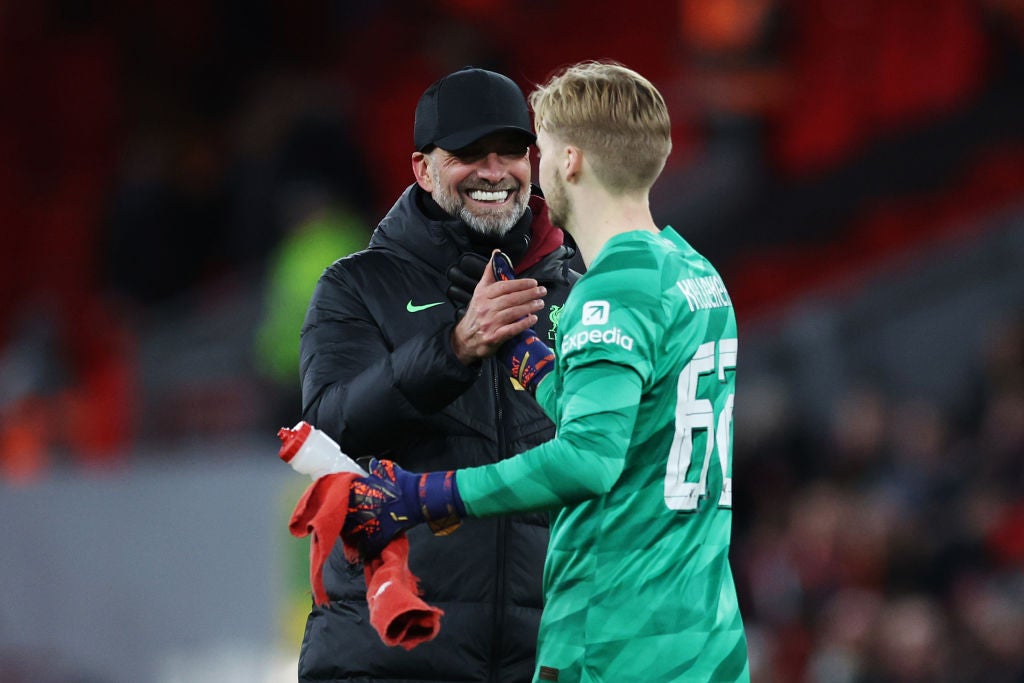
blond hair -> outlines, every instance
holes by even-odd
[[[534,111],[536,130],[545,129],[551,136],[584,150],[599,181],[612,193],[623,193],[649,189],[661,172],[671,148],[671,125],[665,101],[655,86],[640,74],[616,62],[587,61],[568,67],[532,92],[529,101]]]

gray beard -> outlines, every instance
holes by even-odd
[[[432,196],[439,206],[452,216],[456,216],[472,230],[484,236],[503,237],[513,228],[523,215],[528,205],[529,197],[527,193],[517,193],[514,204],[508,211],[494,212],[489,212],[483,215],[475,214],[467,208],[459,195],[451,195],[446,188],[437,187]]]
[[[503,237],[512,229],[523,215],[522,210],[514,214],[479,216],[472,213],[466,208],[462,207],[458,214],[459,218],[472,230],[486,236]],[[525,210],[526,202],[517,202],[516,207]]]

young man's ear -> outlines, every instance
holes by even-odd
[[[426,154],[417,151],[412,154],[412,170],[417,183],[422,189],[428,193],[432,193],[434,185],[429,166],[429,159]]]
[[[576,182],[583,167],[583,153],[581,149],[571,145],[565,147],[564,167],[566,182]]]

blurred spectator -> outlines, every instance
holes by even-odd
[[[782,54],[787,21],[784,4],[773,0],[679,0],[679,21],[684,74],[683,91],[687,108],[699,133],[695,151],[684,150],[682,156],[691,162],[672,177],[672,192],[665,197],[666,211],[686,217],[689,234],[694,231],[703,251],[714,260],[718,251],[736,243],[743,226],[740,217],[748,212],[768,180],[767,123],[784,104],[789,77]]]
[[[365,143],[359,136],[353,120],[359,108],[352,86],[347,80],[336,81],[326,77],[312,77],[285,69],[254,80],[252,91],[230,118],[229,161],[224,170],[228,202],[225,231],[226,259],[232,268],[244,268],[256,264],[263,265],[270,251],[289,233],[295,222],[295,189],[301,187],[314,187],[344,203],[351,210],[363,215],[377,208],[375,189],[366,168]]]
[[[838,591],[822,607],[812,619],[815,642],[813,653],[808,662],[805,678],[806,683],[855,683],[861,679],[868,664],[868,653],[878,616],[884,605],[884,597],[875,591],[858,588],[845,588]]]
[[[911,595],[889,601],[881,607],[870,636],[864,664],[864,674],[857,679],[859,683],[954,683],[958,681],[952,669],[951,640],[947,620],[939,604],[931,596]]]
[[[962,643],[954,670],[959,676],[957,680],[967,683],[1018,683],[1024,679],[1024,576],[1019,572],[1014,572],[967,576],[960,583],[952,598],[951,612],[960,626]]]
[[[137,355],[135,336],[122,319],[100,301],[83,299],[77,308],[69,311],[54,306],[53,301],[31,300],[15,322],[11,339],[0,353],[0,478],[22,482],[43,475],[51,464],[69,464],[90,467],[103,467],[123,462],[135,430],[136,369]]]
[[[226,190],[223,177],[225,162],[223,146],[209,125],[197,122],[168,130],[147,132],[131,141],[124,156],[111,205],[106,243],[108,287],[142,308],[164,303],[210,281],[216,269],[225,267]]]
[[[367,221],[342,203],[334,200],[322,187],[303,184],[290,190],[285,201],[288,233],[271,252],[265,278],[261,320],[256,332],[254,352],[257,371],[267,380],[271,393],[272,417],[279,426],[290,426],[300,419],[302,406],[299,367],[299,333],[315,286],[326,267],[338,259],[364,248],[368,242]]]

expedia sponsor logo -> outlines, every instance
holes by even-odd
[[[595,325],[602,325],[608,322],[610,310],[610,302],[602,300],[592,300],[587,302],[583,305],[582,320],[582,324],[590,326]]]
[[[561,348],[563,354],[582,347],[588,344],[603,344],[616,345],[628,351],[632,351],[634,344],[633,338],[623,334],[617,326],[610,329],[601,330],[597,329],[581,331],[574,334],[563,337]]]

